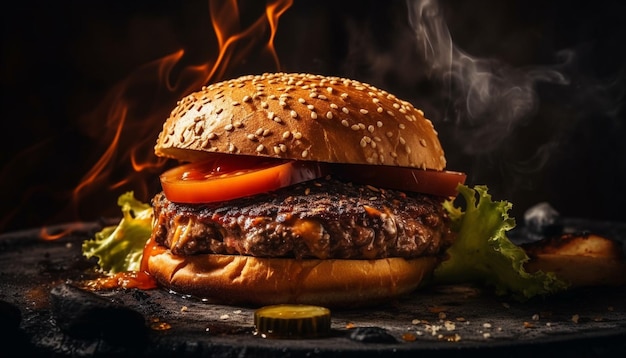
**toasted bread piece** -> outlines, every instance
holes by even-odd
[[[597,234],[581,233],[568,233],[551,237],[531,243],[521,245],[526,252],[530,259],[525,265],[526,270],[530,272],[542,271],[547,272],[553,272],[561,279],[571,284],[572,287],[622,285],[626,283],[626,261],[621,243]]]

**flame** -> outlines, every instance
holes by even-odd
[[[79,219],[119,215],[119,209],[114,205],[118,196],[124,192],[133,191],[138,199],[146,201],[159,190],[157,175],[168,164],[168,160],[154,156],[153,148],[164,121],[175,106],[177,100],[207,84],[221,80],[249,57],[255,56],[255,65],[262,64],[261,59],[270,59],[272,68],[268,71],[280,70],[280,63],[274,45],[279,19],[293,4],[293,0],[275,0],[267,3],[263,14],[248,26],[242,28],[241,15],[237,0],[210,0],[209,5],[210,16],[217,43],[216,55],[202,63],[193,65],[185,65],[185,48],[179,50],[142,66],[111,90],[98,107],[81,121],[83,131],[93,140],[93,146],[96,151],[92,158],[92,164],[75,187],[69,191],[70,203],[60,216],[67,217],[67,212],[72,212],[71,217]],[[39,235],[48,241],[59,238],[83,227],[69,225],[66,229],[53,233],[44,227]]]

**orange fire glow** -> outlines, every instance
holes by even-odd
[[[98,207],[111,206],[111,212],[100,214],[106,216],[120,211],[115,205],[119,194],[132,190],[138,199],[147,200],[156,193],[153,183],[168,162],[164,159],[156,157],[153,152],[154,144],[164,121],[174,107],[177,100],[207,84],[221,80],[240,63],[251,57],[268,59],[276,66],[266,71],[280,70],[280,64],[274,45],[279,19],[292,5],[293,0],[275,0],[268,3],[263,14],[248,26],[242,29],[238,3],[234,0],[210,0],[209,5],[211,21],[217,42],[215,56],[198,65],[181,66],[186,50],[182,49],[142,66],[111,90],[99,106],[81,122],[100,154],[95,154],[94,163],[71,192],[71,203],[68,210],[72,212],[71,216],[83,220],[88,210],[98,211]],[[49,240],[62,237],[73,229],[58,233],[51,233],[44,227],[41,232],[41,237]]]

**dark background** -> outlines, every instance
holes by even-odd
[[[431,25],[452,35],[446,48],[416,38],[405,1],[296,1],[279,19],[275,42],[280,68],[261,44],[269,38],[267,29],[239,48],[218,73],[207,77],[206,65],[214,63],[218,53],[207,1],[16,1],[10,10],[3,11],[2,68],[3,129],[0,156],[0,232],[117,215],[116,197],[129,189],[146,202],[158,189],[157,175],[164,166],[150,155],[159,128],[178,98],[208,82],[244,74],[278,71],[311,72],[354,78],[385,89],[423,109],[438,129],[448,160],[448,169],[468,172],[468,184],[487,184],[494,199],[513,202],[512,214],[520,221],[525,209],[545,200],[566,216],[625,222],[626,120],[623,105],[626,62],[626,6],[618,0],[589,2],[551,1],[446,0],[438,2],[440,13],[426,16]],[[263,15],[265,4],[261,1],[240,2],[240,28],[247,28]],[[125,119],[117,147],[97,177],[89,177],[115,138],[121,112]],[[151,165],[131,175],[130,153]],[[178,59],[163,67],[161,59],[179,53]],[[89,178],[89,186],[78,186]]]

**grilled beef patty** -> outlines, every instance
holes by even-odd
[[[389,257],[403,257],[408,258],[440,255],[452,242],[454,236],[449,227],[449,219],[442,206],[441,198],[344,183],[333,179],[322,179],[285,188],[269,193],[213,204],[190,205],[170,202],[161,192],[152,201],[157,222],[153,234],[157,243],[167,247],[176,255],[188,255],[214,253],[221,254],[237,254],[261,257],[316,258],[325,259],[375,259]]]

